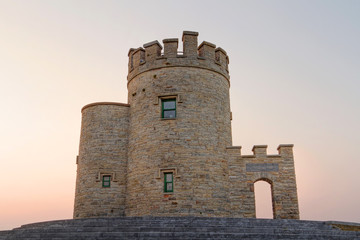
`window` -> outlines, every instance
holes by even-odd
[[[173,192],[173,173],[164,173],[164,192]]]
[[[170,99],[162,99],[162,118],[167,119],[172,118],[176,118],[176,99],[174,98]]]
[[[104,175],[102,179],[102,187],[110,187],[111,177],[110,175]]]

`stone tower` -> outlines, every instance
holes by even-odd
[[[225,216],[228,210],[224,205],[228,204],[227,188],[228,168],[224,151],[227,146],[231,146],[231,133],[229,91],[229,77],[227,69],[228,59],[225,51],[210,43],[204,42],[198,47],[197,39],[198,33],[194,32],[183,32],[183,56],[177,53],[178,39],[167,39],[163,40],[165,54],[161,55],[162,46],[156,41],[145,44],[144,48],[130,49],[130,64],[128,78],[128,101],[130,105],[130,124],[128,160],[128,174],[126,208],[126,215],[182,215]],[[163,177],[165,172],[172,172],[174,179],[174,192],[168,197],[163,196]],[[171,117],[162,116],[165,102],[170,100],[174,103],[175,114]],[[177,208],[163,200],[176,199]]]
[[[203,216],[226,217],[255,217],[255,210],[253,185],[256,181],[263,180],[269,182],[272,188],[274,218],[299,218],[294,165],[292,153],[292,145],[279,145],[279,155],[266,155],[266,145],[253,146],[254,155],[246,156],[240,154],[240,147],[232,147],[231,126],[231,117],[229,95],[230,79],[228,69],[229,58],[224,50],[211,43],[205,41],[198,45],[196,32],[183,31],[183,53],[178,52],[178,39],[163,39],[163,46],[157,41],[144,44],[143,48],[129,49],[128,104],[114,103],[96,103],[85,106],[82,110],[82,122],[76,186],[74,218],[114,216]]]

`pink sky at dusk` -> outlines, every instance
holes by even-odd
[[[331,220],[360,222],[360,161],[359,157],[360,143],[360,1],[288,1],[284,0],[266,1],[253,0],[245,1],[84,1],[0,0],[0,230],[10,229],[27,223],[72,218],[75,188],[76,166],[80,134],[81,108],[88,103],[103,101],[127,102],[126,80],[129,48],[137,48],[150,41],[168,38],[181,38],[182,30],[199,31],[199,42],[208,41],[226,50],[230,58],[232,129],[234,146],[241,145],[243,154],[251,154],[252,145],[268,144],[268,154],[276,154],[278,144],[293,144],[301,220]],[[256,196],[260,204],[258,217],[270,217],[270,193],[263,190]],[[265,187],[256,185],[256,191]]]

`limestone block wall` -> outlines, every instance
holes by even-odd
[[[268,182],[271,186],[272,196],[273,214],[275,219],[281,218],[290,219],[299,219],[299,214],[295,172],[293,156],[292,145],[279,145],[278,149],[279,155],[267,155],[266,151],[267,145],[258,145],[253,148],[254,155],[241,155],[240,151],[242,147],[231,147],[227,148],[229,164],[229,181],[231,188],[230,193],[231,211],[234,217],[248,217],[252,218],[256,217],[255,206],[254,183],[260,180]]]
[[[129,117],[129,105],[118,103],[96,103],[85,106],[82,110],[82,118],[79,154],[77,161],[77,174],[74,213],[74,218],[98,217],[111,216],[124,216],[125,206],[126,173],[127,159],[128,139]],[[111,176],[110,187],[106,188],[102,187],[102,178],[104,175]]]
[[[229,97],[230,78],[228,70],[229,59],[225,50],[205,41],[198,45],[198,32],[183,31],[183,52],[178,52],[178,38],[163,39],[163,46],[157,41],[150,42],[137,49],[130,49],[127,80],[128,94],[128,104],[116,103],[96,103],[85,106],[82,110],[82,122],[77,171],[74,218],[130,216],[193,216],[216,217],[243,217],[252,218],[256,216],[255,209],[254,182],[264,180],[271,184],[274,218],[299,218],[298,205],[292,145],[279,145],[279,155],[267,155],[265,145],[253,146],[254,155],[241,155],[241,147],[232,147],[230,102]],[[176,107],[176,117],[168,119],[162,117],[162,101],[174,99]],[[164,176],[169,173],[173,174],[173,192],[164,192]],[[110,187],[104,187],[102,181],[103,176],[111,176]]]
[[[129,57],[130,64],[128,79],[128,102],[130,106],[130,122],[128,164],[128,174],[126,208],[126,216],[132,216],[150,215],[157,216],[227,216],[229,208],[228,193],[228,169],[225,148],[231,144],[230,104],[229,99],[229,78],[227,70],[227,58],[223,50],[219,53],[213,44],[203,44],[198,47],[197,42],[197,33],[191,32],[184,32],[184,54],[177,54],[177,39],[164,39],[164,55],[161,55],[162,46],[156,41],[144,45],[144,49],[130,50]],[[176,119],[161,119],[161,102],[163,98],[176,98]],[[164,173],[169,171],[174,173],[174,193],[164,193]],[[198,48],[202,50],[203,57],[198,54]],[[219,55],[218,61],[215,54]]]

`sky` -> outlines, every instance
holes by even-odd
[[[276,0],[168,1],[116,1],[72,0],[52,1],[30,0],[0,0],[0,230],[11,229],[27,223],[72,218],[75,188],[76,166],[80,134],[81,108],[88,103],[107,101],[127,103],[126,79],[129,49],[139,47],[148,42],[168,38],[179,38],[181,47],[181,37],[184,30],[199,32],[199,43],[205,40],[226,50],[230,60],[229,68],[231,79],[230,95],[231,99],[233,146],[242,146],[242,154],[251,154],[252,145],[268,144],[268,154],[276,154],[278,144],[294,144],[294,153],[300,213],[300,218],[304,220],[330,220],[360,222],[360,161],[359,157],[360,133],[360,1],[342,0],[308,0],[298,1]],[[266,190],[258,191],[269,186],[259,184],[255,186],[257,203],[265,200],[264,206],[271,204]],[[269,217],[265,207],[258,211],[258,217]]]

